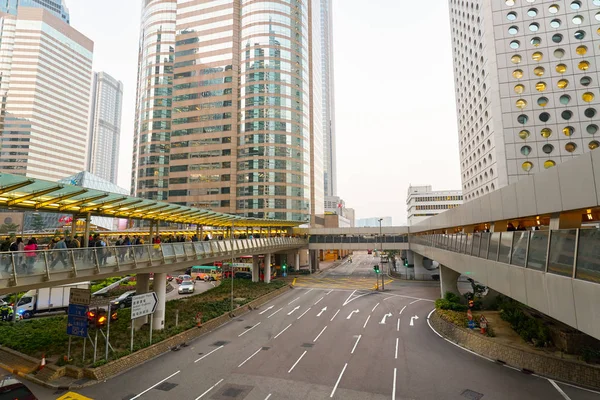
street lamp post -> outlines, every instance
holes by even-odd
[[[379,236],[380,240],[380,263],[383,271],[382,259],[383,253],[383,248],[382,229],[382,218],[378,218],[380,234]],[[385,290],[384,285],[384,275],[382,272],[382,291],[384,291]]]

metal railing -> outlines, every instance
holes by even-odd
[[[570,229],[543,231],[520,231],[493,233],[454,234],[450,235],[442,234],[411,236],[410,244],[418,244],[512,265],[518,267],[526,268],[596,283],[600,283],[600,229]]]
[[[312,244],[325,243],[371,243],[375,244],[380,243],[380,237],[377,235],[366,236],[362,235],[351,236],[353,235],[311,235],[308,242]],[[382,243],[408,243],[408,235],[404,234],[396,235],[387,234],[382,236]]]
[[[19,286],[19,280],[31,280],[24,278],[36,277],[44,281],[52,281],[55,274],[58,279],[64,279],[65,273],[71,278],[76,278],[79,274],[88,276],[116,272],[134,270],[138,268],[157,267],[168,264],[222,257],[240,256],[259,251],[271,252],[280,249],[307,246],[307,240],[288,237],[269,238],[241,239],[232,240],[167,243],[142,245],[94,247],[71,249],[59,249],[0,253],[0,287]]]

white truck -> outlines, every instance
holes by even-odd
[[[23,319],[27,319],[39,313],[59,311],[68,311],[70,291],[73,288],[90,289],[90,282],[81,282],[83,283],[72,284],[53,287],[30,290],[21,297],[17,304],[17,315],[21,316]]]

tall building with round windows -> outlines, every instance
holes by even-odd
[[[316,223],[324,213],[322,77],[321,0],[153,0],[144,5],[138,86],[138,114],[134,177],[134,193],[143,197],[153,196],[176,203],[253,217],[282,219]],[[152,52],[151,43],[158,44],[159,26],[169,31],[169,60]]]
[[[549,168],[600,146],[596,113],[600,109],[597,59],[600,40],[600,0],[501,0],[490,3],[478,0],[449,0],[455,73],[456,99],[459,127],[459,141],[463,192],[467,201],[517,181],[523,177]]]

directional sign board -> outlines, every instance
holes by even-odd
[[[153,314],[156,309],[158,301],[157,296],[155,292],[150,292],[143,294],[137,295],[132,297],[131,319],[134,319],[151,314]]]
[[[76,304],[69,304],[68,311],[68,315],[72,316],[83,317],[87,317],[87,315],[89,308],[88,306]]]
[[[91,293],[89,289],[71,288],[69,292],[69,304],[89,305],[91,300]]]
[[[87,317],[83,317],[72,315],[68,315],[67,330],[67,334],[73,336],[83,337],[83,338],[87,337],[88,331],[88,322]]]

